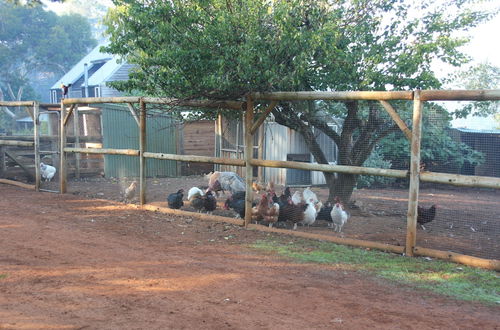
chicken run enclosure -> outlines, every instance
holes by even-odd
[[[64,99],[57,110],[58,125],[53,134],[57,137],[50,157],[44,153],[46,137],[40,135],[40,105],[36,102],[1,102],[0,106],[26,106],[35,123],[32,141],[0,136],[2,169],[5,165],[4,150],[20,146],[33,149],[32,166],[34,173],[27,183],[1,178],[0,182],[16,184],[29,188],[126,202],[145,209],[209,220],[230,222],[252,229],[274,232],[415,256],[429,256],[486,268],[500,270],[500,208],[500,134],[496,131],[479,131],[449,128],[445,107],[460,107],[466,102],[491,101],[495,107],[500,99],[500,90],[442,91],[419,90],[395,92],[282,92],[249,94],[244,101],[204,101],[141,97]],[[330,190],[328,182],[348,182],[351,177],[356,177],[346,209],[350,216],[340,233],[333,230],[326,219],[320,217],[311,225],[299,226],[295,231],[288,221],[270,227],[264,222],[251,222],[251,204],[259,200],[264,192],[252,188],[253,182],[264,186],[272,181],[279,197],[287,186],[292,194],[309,186],[325,207],[341,192],[349,189],[339,185]],[[213,164],[214,170],[237,172],[246,184],[245,218],[235,218],[235,212],[224,208],[227,193],[217,197],[217,209],[211,214],[197,213],[186,199],[188,190],[195,186],[205,189],[209,181],[202,175],[179,177],[180,165],[191,163]],[[188,111],[219,110],[235,114],[229,119],[220,116],[215,123],[214,156],[180,155],[178,146],[179,122],[167,113],[179,107]],[[302,132],[283,126],[276,110],[288,103],[298,104],[306,111],[312,102],[321,109]],[[350,136],[351,148],[362,150],[348,164],[341,134],[353,123],[346,119],[347,104],[355,104],[362,113],[360,131]],[[39,163],[44,160],[57,168],[56,178],[49,182],[40,181]],[[166,197],[179,189],[184,189],[184,206],[177,210],[167,208]],[[106,125],[105,121],[118,122],[117,118],[104,114],[119,105],[126,109],[119,114],[128,118],[111,134],[112,125]],[[100,122],[85,121],[80,115],[96,107],[101,109]],[[137,185],[135,199],[125,200],[122,193],[134,180]],[[437,209],[424,225],[418,216],[433,206]],[[92,125],[102,138],[96,140],[89,131]],[[109,145],[108,136],[112,136],[118,142]],[[362,158],[363,151],[370,156]]]

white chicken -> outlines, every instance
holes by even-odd
[[[41,177],[47,181],[51,181],[51,179],[55,176],[56,170],[56,168],[52,166],[45,164],[42,161],[40,164]]]
[[[291,198],[292,202],[294,205],[298,205],[303,201],[301,192],[299,191],[295,191]]]
[[[193,187],[189,189],[187,198],[190,202],[195,196],[202,197],[204,196],[204,193],[200,188],[196,187]]]
[[[334,206],[331,211],[331,215],[332,221],[333,222],[332,227],[334,226],[335,231],[340,233],[342,230],[342,228],[347,221],[349,217],[349,214],[344,210],[342,205],[340,202],[336,202]]]
[[[125,201],[130,201],[134,198],[137,186],[137,182],[135,181],[133,181],[125,190],[124,195]]]
[[[316,194],[308,187],[303,191],[303,193],[302,194],[305,201],[309,201],[312,200],[313,204],[315,204],[319,202],[319,200]]]
[[[307,203],[306,201],[307,207],[304,212],[304,218],[300,223],[304,225],[310,226],[311,225],[315,222],[317,213],[314,203],[312,200],[309,200]]]

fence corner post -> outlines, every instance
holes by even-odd
[[[420,91],[416,90],[414,93],[413,104],[413,120],[412,131],[411,148],[410,171],[409,196],[408,201],[407,226],[407,230],[405,252],[406,255],[410,256],[414,256],[414,249],[416,245],[416,237],[418,209],[420,163],[420,154],[421,140],[423,104],[420,98]]]
[[[251,219],[253,194],[252,188],[253,174],[253,166],[251,165],[251,161],[253,157],[253,136],[251,130],[253,122],[253,110],[254,105],[252,96],[248,95],[247,98],[245,118],[245,171],[246,183],[245,206],[245,226],[247,226],[251,223]]]
[[[146,186],[146,158],[144,157],[144,153],[146,150],[146,104],[143,98],[140,98],[140,111],[139,126],[140,130],[139,141],[140,156],[139,161],[139,193],[140,197],[139,199],[140,205],[144,205],[146,202],[146,192],[145,194]]]

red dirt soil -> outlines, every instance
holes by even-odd
[[[297,263],[253,250],[244,245],[269,235],[234,226],[132,209],[118,202],[85,198],[80,196],[40,193],[0,184],[0,329],[287,329],[331,329],[336,328],[359,329],[436,329],[441,328],[500,329],[500,308],[455,300],[389,283],[340,266]]]

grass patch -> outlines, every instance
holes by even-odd
[[[0,274],[0,279],[3,279],[7,277],[7,274]]]
[[[321,263],[335,265],[341,268],[354,270],[370,274],[394,282],[416,288],[424,289],[461,300],[470,301],[477,301],[489,304],[498,304],[500,300],[500,277],[497,272],[474,268],[463,265],[437,260],[427,260],[423,258],[410,258],[383,252],[350,247],[327,242],[319,242],[304,240],[287,240],[275,237],[264,240],[260,240],[251,245],[252,248],[277,254],[301,262]]]

